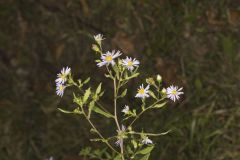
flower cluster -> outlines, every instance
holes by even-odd
[[[140,63],[136,58],[126,56],[123,60],[119,57],[123,54],[118,50],[103,52],[102,47],[102,42],[104,39],[103,35],[99,34],[93,37],[95,42],[92,46],[93,51],[97,54],[99,54],[99,59],[96,60],[98,67],[106,67],[107,72],[105,76],[113,81],[113,102],[114,112],[109,111],[102,105],[98,102],[104,93],[101,82],[96,88],[87,86],[90,79],[90,77],[83,81],[79,78],[76,82],[71,75],[71,68],[67,67],[62,68],[61,72],[57,74],[56,83],[56,94],[61,97],[63,96],[66,87],[77,87],[80,92],[78,93],[73,92],[73,102],[77,104],[75,110],[70,111],[59,108],[60,111],[64,113],[70,113],[84,116],[88,121],[91,127],[91,131],[98,137],[91,140],[96,141],[100,141],[106,144],[113,152],[117,153],[117,156],[113,155],[112,159],[118,159],[125,160],[130,158],[134,160],[137,156],[140,159],[148,160],[150,153],[154,146],[154,142],[150,138],[153,136],[159,136],[167,134],[169,131],[157,134],[144,132],[144,129],[140,132],[136,131],[134,125],[135,123],[143,113],[152,109],[158,109],[162,107],[167,103],[167,99],[174,101],[179,100],[181,95],[183,94],[183,89],[173,85],[163,88],[162,82],[163,80],[161,76],[157,75],[154,77],[148,77],[146,80],[146,84],[142,83],[137,89],[135,96],[135,98],[141,100],[141,106],[137,108],[130,105],[124,105],[121,111],[123,114],[120,119],[118,116],[118,99],[125,97],[129,90],[125,86],[129,81],[139,75],[138,70]],[[94,122],[92,122],[93,113],[98,114],[105,117],[105,118],[114,119],[116,126],[116,132],[115,136],[106,138],[95,126]],[[112,139],[115,139],[115,143],[120,149],[112,145]],[[129,122],[127,127],[124,126],[125,121]],[[130,149],[134,147],[134,150]],[[91,153],[86,153],[87,155]]]
[[[70,75],[71,69],[72,68],[67,67],[65,69],[64,67],[58,75],[57,73],[57,79],[55,80],[56,84],[56,93],[57,95],[62,97],[64,93],[64,91],[66,87],[65,82],[67,81],[68,77],[69,73]]]

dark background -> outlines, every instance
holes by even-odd
[[[102,144],[89,142],[89,126],[83,118],[64,114],[57,111],[57,107],[72,108],[71,91],[67,91],[63,99],[55,95],[55,77],[63,66],[70,66],[76,78],[83,78],[92,77],[91,84],[95,85],[104,79],[104,70],[97,68],[94,61],[97,57],[90,49],[93,42],[92,34],[102,33],[107,38],[104,42],[104,50],[119,49],[129,56],[138,58],[141,62],[141,77],[130,84],[132,91],[129,95],[128,100],[133,96],[138,85],[147,77],[158,74],[162,74],[165,85],[175,84],[184,87],[185,94],[179,103],[172,104],[158,112],[148,112],[146,116],[139,121],[140,125],[147,128],[149,132],[158,131],[175,130],[168,135],[153,139],[156,144],[151,159],[158,160],[235,160],[240,159],[240,66],[240,2],[235,0],[119,0],[0,0],[0,125],[0,160],[42,160],[51,156],[57,159],[72,160],[82,159],[77,155],[83,147],[90,146],[94,148],[102,148]],[[101,117],[97,117],[98,127],[103,129],[107,132],[115,132],[115,128],[105,124],[105,120]],[[104,87],[108,88],[103,101],[110,106],[111,94],[111,85],[108,80],[104,80]]]

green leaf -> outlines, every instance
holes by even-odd
[[[159,104],[157,104],[153,107],[155,108],[161,108],[165,106],[166,102],[163,103]]]
[[[118,75],[119,71],[118,66],[116,65],[115,65],[112,67],[116,74],[117,73]]]
[[[82,83],[84,84],[88,83],[90,81],[90,77],[89,77]]]
[[[157,99],[157,98],[153,92],[149,90],[149,95],[155,99]]]
[[[153,146],[149,146],[137,152],[136,154],[144,154],[142,155],[148,154],[153,150],[154,146],[152,145]]]
[[[102,115],[108,118],[113,118],[115,117],[111,114],[106,112],[99,108],[95,106],[94,106],[92,110],[97,113]]]
[[[95,104],[94,100],[93,102],[92,100],[89,104],[88,113],[88,118],[90,118],[91,114],[91,112]]]
[[[140,74],[138,73],[136,73],[132,75],[131,76],[126,78],[126,80],[128,80],[136,77]]]
[[[126,96],[127,92],[127,89],[126,89],[121,93],[120,97],[124,98],[122,97]]]
[[[82,99],[81,97],[77,97],[74,92],[73,94],[73,98],[74,96],[73,101],[73,102],[77,104],[82,107],[83,104]]]
[[[99,94],[101,91],[101,84],[103,83],[100,83],[97,88],[96,90],[96,94]]]
[[[79,155],[84,156],[86,156],[91,153],[91,148],[89,147],[85,147],[87,148],[82,149],[79,154]]]
[[[111,75],[107,74],[105,74],[106,79],[107,78],[111,78]]]
[[[131,142],[133,145],[134,149],[138,148],[136,147],[138,146],[136,141],[135,140],[131,140]]]
[[[145,155],[140,159],[138,160],[148,160],[150,156],[150,153]]]
[[[102,142],[106,142],[106,140],[104,139],[98,138],[94,138],[96,139],[90,139],[90,141],[99,142],[99,141]]]
[[[121,160],[121,156],[119,155],[118,155],[113,159],[116,160]]]
[[[88,99],[91,93],[91,88],[88,88],[85,92],[83,98],[83,103],[85,103]]]
[[[82,114],[82,112],[78,109],[73,110],[75,111],[70,111],[64,110],[60,108],[57,108],[58,110],[64,113],[69,114]]]
[[[70,114],[75,113],[73,111],[69,111],[61,109],[62,108],[57,108],[58,110],[64,113]]]

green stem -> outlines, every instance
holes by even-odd
[[[140,116],[146,111],[153,108],[154,106],[162,100],[164,99],[158,99],[158,100],[148,107],[140,112],[130,124],[129,127],[131,127]]]
[[[119,86],[116,84],[116,76],[113,80],[114,84],[114,117],[118,130],[121,131],[121,129],[118,121],[117,110],[117,99]],[[123,145],[124,144],[120,145],[121,152],[121,156],[122,160],[124,160],[124,152],[123,154],[124,150],[122,149],[124,149]]]
[[[170,130],[167,131],[162,133],[153,134],[155,133],[144,133],[145,135],[152,136],[160,136],[165,135],[170,132],[172,131]],[[143,133],[139,132],[133,132],[135,131],[131,132],[127,132],[125,133],[132,134],[140,135]]]
[[[113,148],[103,136],[97,129],[92,122],[87,116],[83,110],[83,113],[85,117],[91,126],[99,136],[100,138],[104,139],[104,144],[105,142],[107,146],[115,152],[119,154],[120,154],[118,151]]]
[[[117,91],[118,93],[116,84],[116,80],[115,77],[113,81],[114,83],[114,112],[115,120],[117,127],[119,131],[121,130],[120,126],[118,122],[117,109]]]

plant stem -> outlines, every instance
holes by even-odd
[[[130,124],[129,127],[131,127],[140,116],[146,111],[153,108],[154,106],[162,100],[164,99],[158,99],[158,100],[148,107],[140,112]]]
[[[114,78],[113,82],[114,80],[114,112],[115,120],[117,127],[119,131],[121,130],[120,126],[118,122],[117,111],[117,92],[116,79]]]
[[[113,79],[114,85],[114,117],[118,130],[121,131],[121,129],[118,121],[117,110],[117,102],[118,90],[119,86],[117,86],[116,82],[116,78]],[[124,157],[123,150],[124,152],[123,148],[124,148],[122,143],[121,145],[120,143],[121,155],[122,160],[124,160]]]
[[[83,113],[84,115],[87,120],[91,126],[99,136],[100,138],[104,139],[104,143],[106,143],[107,146],[114,151],[119,154],[121,154],[111,146],[108,142],[109,141],[105,141],[106,140],[102,135],[97,129],[92,122],[87,116],[84,111]]]
[[[167,131],[162,133],[153,134],[155,133],[144,133],[145,135],[152,136],[160,136],[168,134],[168,133],[172,131],[170,130]],[[140,132],[126,132],[130,134],[140,135],[143,133]]]

